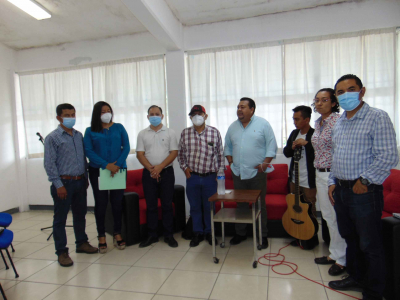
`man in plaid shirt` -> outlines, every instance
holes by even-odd
[[[193,123],[192,127],[187,128],[182,131],[179,144],[178,159],[181,168],[185,173],[187,180],[186,191],[190,206],[190,212],[193,222],[193,229],[194,235],[190,243],[190,247],[196,247],[205,238],[212,245],[211,227],[210,204],[208,198],[217,192],[217,185],[216,176],[218,171],[225,169],[223,150],[223,144],[220,133],[216,128],[206,125],[205,122],[208,116],[204,107],[200,105],[194,105],[189,114]],[[203,222],[202,205],[204,212],[204,229]]]

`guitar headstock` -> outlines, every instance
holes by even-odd
[[[293,157],[295,162],[298,162],[301,158],[301,153],[302,149],[301,147],[297,147],[294,149],[294,153]]]

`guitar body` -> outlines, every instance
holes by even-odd
[[[297,239],[302,240],[308,240],[312,238],[316,233],[318,229],[318,223],[316,219],[312,213],[312,204],[304,201],[302,195],[300,195],[300,199],[299,206],[302,210],[296,209],[296,203],[295,194],[287,194],[286,199],[287,205],[288,207],[282,218],[282,222],[283,226],[288,234]]]
[[[299,161],[301,158],[301,148],[295,148],[293,157],[294,161],[294,165],[295,193],[287,194],[286,199],[287,205],[288,207],[282,218],[282,223],[284,227],[288,234],[299,240],[307,241],[314,237],[318,230],[318,223],[316,219],[312,213],[312,204],[304,201],[303,196],[300,192],[299,179]]]

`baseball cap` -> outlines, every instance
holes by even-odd
[[[200,105],[194,105],[191,110],[189,114],[190,117],[194,112],[201,112],[206,113],[206,111],[204,107]]]

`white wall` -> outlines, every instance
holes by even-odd
[[[400,26],[400,2],[396,0],[368,0],[361,2],[353,2],[258,17],[240,20],[193,26],[184,28],[184,47],[183,51],[167,52],[165,48],[149,33],[145,33],[129,36],[90,41],[78,42],[56,46],[22,50],[16,52],[17,71],[25,71],[56,68],[93,63],[160,54],[166,54],[167,67],[168,107],[170,118],[170,126],[179,133],[186,125],[186,114],[189,108],[185,107],[184,78],[183,68],[184,64],[184,51],[218,47],[305,37],[381,28]],[[49,205],[53,203],[49,193],[49,183],[43,168],[43,159],[30,159],[27,163],[27,176],[29,200],[30,204],[45,204]],[[176,183],[185,185],[185,177],[175,162]],[[136,169],[141,167],[134,155],[129,155],[128,160],[128,169]],[[289,163],[282,154],[278,154],[276,163]],[[94,205],[91,189],[88,193],[88,205]]]
[[[14,81],[13,77],[15,66],[15,51],[12,50],[0,44],[0,102],[2,114],[0,120],[0,172],[1,176],[0,183],[1,198],[0,199],[0,211],[8,210],[19,206],[18,193],[18,176],[16,160],[15,135],[15,127],[13,126],[15,119],[15,114],[13,105],[14,91]]]

